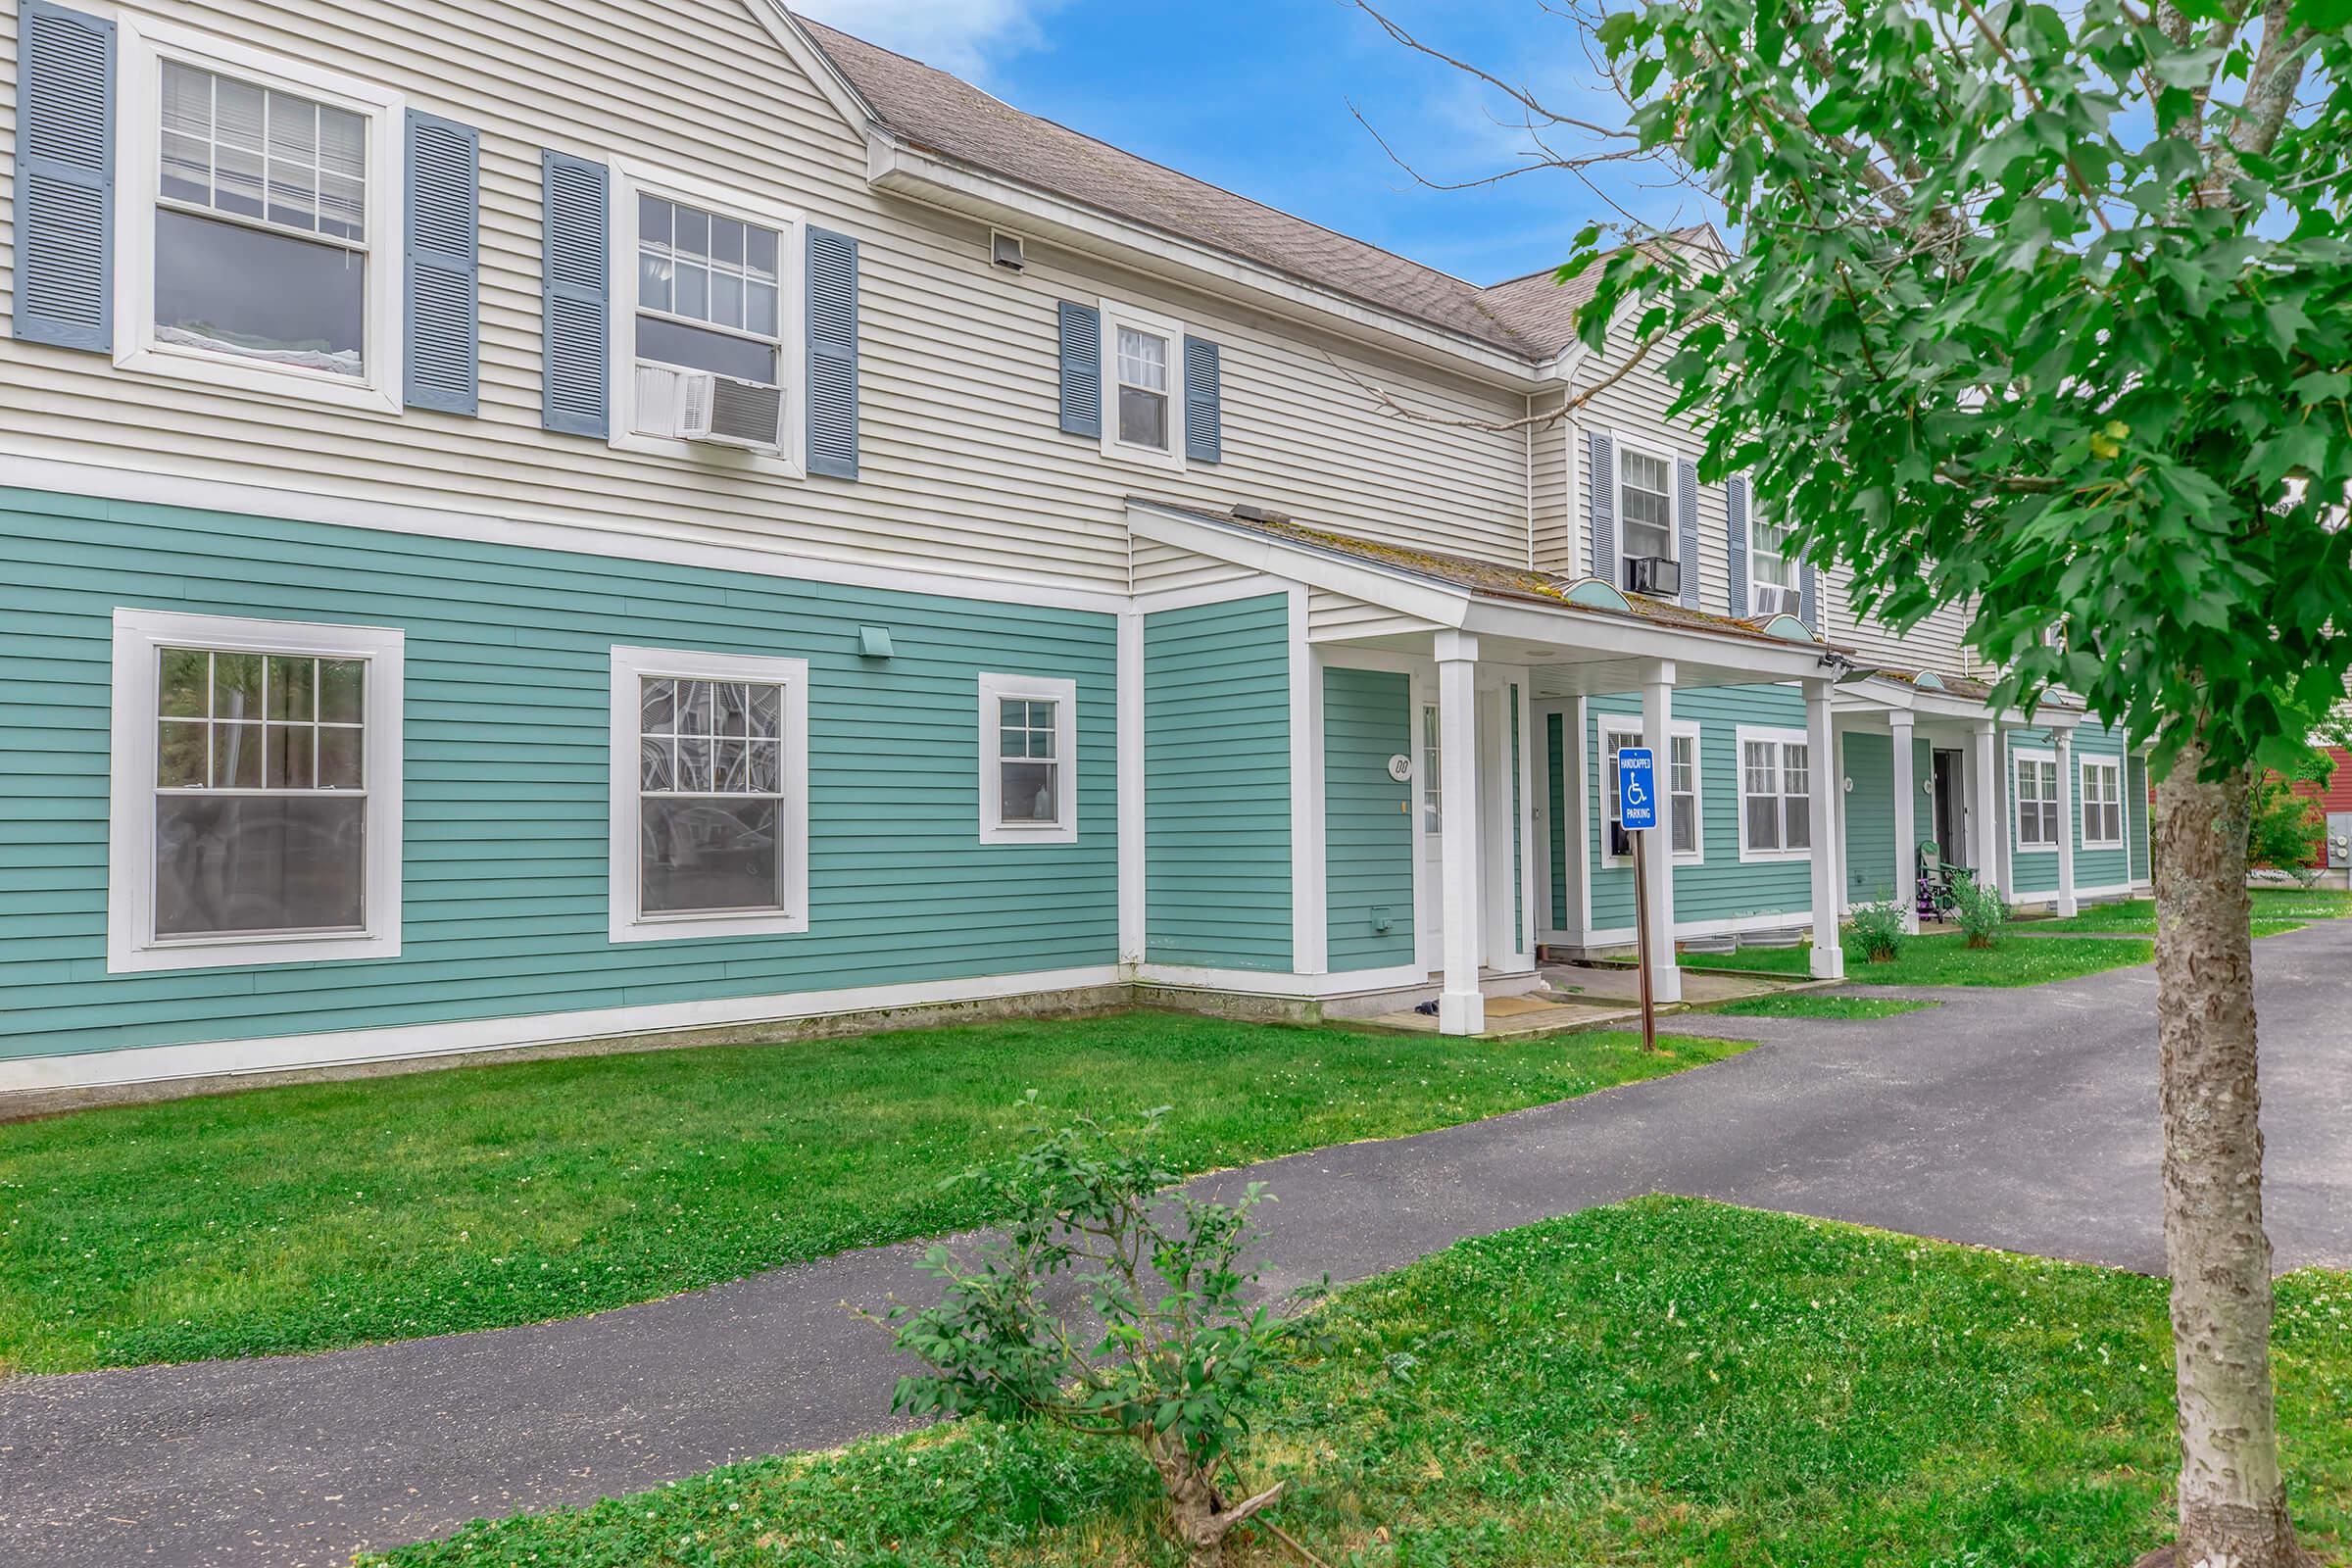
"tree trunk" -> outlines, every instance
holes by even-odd
[[[1224,1543],[1234,1529],[1276,1501],[1285,1489],[1282,1482],[1245,1500],[1229,1503],[1215,1484],[1212,1468],[1202,1466],[1180,1439],[1147,1430],[1138,1435],[1158,1475],[1170,1512],[1170,1533],[1187,1553],[1187,1568],[1224,1568]]]
[[[2205,752],[2192,741],[2157,785],[2154,876],[2158,911],[2157,965],[2164,1143],[2165,1235],[2170,1275],[2180,1449],[2176,1568],[2299,1568],[2301,1562],[2286,1510],[2276,1431],[2269,1348],[2273,1254],[2263,1225],[2256,1030],[2246,871],[2250,774],[2242,768],[2216,782],[2197,779]]]

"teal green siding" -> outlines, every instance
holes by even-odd
[[[1333,972],[1410,964],[1414,956],[1413,823],[1407,808],[1412,784],[1394,780],[1388,772],[1389,759],[1413,753],[1408,679],[1403,673],[1334,667],[1324,671],[1325,797],[1328,961]],[[1388,931],[1375,930],[1376,917],[1386,915]]]
[[[1545,713],[1545,754],[1548,759],[1546,800],[1546,834],[1550,871],[1550,926],[1553,931],[1564,931],[1569,924],[1568,825],[1565,733],[1566,714],[1556,711]]]
[[[1846,828],[1846,902],[1851,904],[1884,902],[1896,897],[1892,746],[1891,734],[1857,731],[1843,737],[1844,777],[1853,780],[1853,790],[1843,793]],[[1933,744],[1925,738],[1914,736],[1912,765],[1912,828],[1914,849],[1934,838],[1933,803],[1924,786],[1933,776]]]
[[[11,1006],[0,1054],[24,1055],[533,1014],[1030,971],[1116,961],[1115,623],[1104,614],[804,582],[717,569],[122,503],[0,491],[0,978]],[[118,607],[401,627],[407,632],[403,953],[400,958],[112,976],[105,971],[112,611]],[[806,658],[809,662],[809,930],[802,935],[611,943],[607,902],[611,648],[618,644]],[[978,682],[981,670],[1072,677],[1078,682],[1078,842],[985,847],[978,841]],[[859,624],[889,625],[899,652],[886,662],[858,655]]]
[[[1741,863],[1739,848],[1740,780],[1737,730],[1740,725],[1800,730],[1804,724],[1803,697],[1793,685],[1686,688],[1673,693],[1672,716],[1700,726],[1700,799],[1703,863],[1675,866],[1674,901],[1677,924],[1804,912],[1810,908],[1810,870],[1803,860]],[[1633,875],[1630,865],[1601,865],[1606,800],[1600,751],[1600,723],[1603,716],[1639,715],[1640,698],[1626,694],[1592,699],[1588,704],[1587,797],[1592,804],[1588,846],[1592,874],[1592,918],[1595,929],[1630,928],[1635,923]]]
[[[2122,849],[2089,850],[2082,847],[2082,797],[2079,763],[2083,757],[2124,758],[2125,750],[2123,730],[2085,721],[2074,730],[2067,785],[2071,798],[2069,830],[2076,846],[2074,883],[2078,891],[2121,886],[2133,879],[2133,860],[2145,864],[2145,770],[2137,772],[2139,794],[2133,795],[2135,771],[2127,765],[2125,777],[2126,846]],[[2005,790],[2005,800],[2011,800],[2006,827],[2011,837],[2015,889],[2022,894],[2054,894],[2058,885],[2058,856],[2054,850],[2024,851],[2015,847],[2016,820],[2013,800]],[[2007,731],[2008,786],[2014,790],[2016,751],[2054,751],[2048,730],[2019,730]]]
[[[1847,904],[1880,903],[1894,897],[1895,856],[1893,836],[1892,751],[1890,734],[1860,731],[1845,734],[1841,740],[1844,780],[1852,780],[1852,789],[1844,793],[1846,898]]]
[[[1281,971],[1292,967],[1289,596],[1274,595],[1150,613],[1145,617],[1146,886],[1147,957],[1153,962]]]
[[[2133,754],[2127,760],[2125,792],[2128,820],[2129,866],[2134,883],[2147,882],[2152,874],[2149,848],[2149,785],[2144,758]]]

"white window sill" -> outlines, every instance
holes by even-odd
[[[641,917],[626,923],[612,924],[608,938],[614,943],[802,934],[810,929],[807,912],[690,914]]]
[[[1811,850],[1749,850],[1743,849],[1739,856],[1740,863],[1746,864],[1804,863],[1812,859]]]
[[[805,478],[804,469],[781,449],[737,448],[716,443],[691,441],[617,429],[609,439],[612,450],[673,459],[714,471],[731,471],[796,479]]]
[[[1184,471],[1186,465],[1182,452],[1166,452],[1106,438],[1101,451],[1103,460],[1157,472]]]
[[[979,842],[992,845],[1012,844],[1075,844],[1078,836],[1075,822],[1038,826],[1014,825],[982,826]]]
[[[160,344],[130,349],[115,357],[116,368],[124,372],[253,394],[261,397],[397,416],[403,412],[399,399],[373,379],[349,377],[301,368],[277,367],[195,348]]]
[[[400,956],[401,941],[397,931],[384,934],[341,931],[312,935],[202,938],[155,942],[109,955],[108,973],[149,973],[190,969],[368,959],[392,959]]]

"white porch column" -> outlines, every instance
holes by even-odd
[[[1651,915],[1650,943],[1652,995],[1656,1004],[1680,1003],[1682,994],[1674,942],[1673,860],[1669,780],[1671,764],[1671,700],[1676,670],[1672,661],[1659,661],[1651,666],[1642,690],[1643,745],[1652,752],[1659,799],[1658,828],[1651,830],[1645,857],[1648,909]]]
[[[1981,880],[1997,885],[1999,878],[1995,864],[1997,834],[2001,823],[2000,791],[2000,770],[1997,762],[1995,725],[1987,719],[1973,724],[1973,787],[1969,809],[1971,830],[1969,851],[1971,867]]]
[[[1483,993],[1480,988],[1481,921],[1484,913],[1480,875],[1484,845],[1479,799],[1476,707],[1477,638],[1464,632],[1441,631],[1436,634],[1443,812],[1442,866],[1444,983],[1440,1003],[1440,1030],[1446,1035],[1476,1035],[1484,1030]]]
[[[1906,931],[1917,931],[1917,860],[1916,807],[1919,786],[1915,775],[1914,720],[1910,712],[1897,710],[1888,712],[1892,757],[1895,900],[1904,912],[1903,925]]]
[[[2058,821],[2058,880],[2057,912],[2060,917],[2071,917],[2079,912],[2075,890],[2075,846],[2078,833],[2075,800],[2071,729],[2057,728],[2052,731],[2056,758]]]
[[[1809,823],[1813,839],[1810,862],[1813,914],[1813,946],[1809,972],[1817,979],[1842,979],[1844,972],[1839,937],[1841,876],[1838,847],[1841,843],[1841,771],[1833,735],[1831,703],[1835,684],[1827,679],[1805,682],[1809,789]]]

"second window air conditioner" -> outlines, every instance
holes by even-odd
[[[1779,614],[1798,615],[1800,612],[1800,596],[1795,588],[1759,583],[1752,588],[1752,617],[1766,618]]]
[[[1625,589],[1630,592],[1660,598],[1675,598],[1681,590],[1679,564],[1670,558],[1658,557],[1630,557],[1625,562]]]
[[[782,448],[783,388],[715,373],[642,363],[637,368],[637,424],[647,434],[771,453]]]

